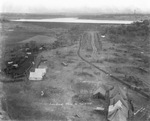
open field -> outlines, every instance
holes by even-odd
[[[3,68],[8,68],[7,63],[11,60],[19,63],[22,71],[29,71],[39,64],[40,58],[42,58],[48,69],[42,81],[30,81],[26,76],[22,78],[22,81],[16,81],[14,78],[13,81],[8,81],[4,79],[0,79],[3,83],[3,90],[4,94],[1,99],[3,111],[7,113],[10,119],[18,121],[23,120],[27,121],[34,120],[65,121],[107,121],[106,111],[101,111],[95,109],[98,107],[107,107],[108,103],[106,98],[103,95],[95,96],[94,93],[100,86],[104,85],[108,88],[118,85],[121,88],[127,90],[129,99],[132,100],[134,111],[132,112],[136,112],[142,107],[146,109],[129,118],[130,121],[149,121],[150,111],[150,55],[149,50],[150,46],[149,44],[150,40],[149,29],[147,31],[147,26],[143,25],[144,30],[139,27],[139,31],[135,30],[137,25],[116,25],[82,24],[60,23],[59,24],[53,23],[43,23],[7,22],[3,24],[2,34],[4,38],[3,42],[5,46],[2,57],[3,63]],[[21,68],[21,65],[25,64],[24,60],[28,63],[34,62],[37,64],[26,70],[26,67]],[[24,58],[28,52],[32,52],[34,59],[25,59]],[[7,78],[6,74],[4,73],[0,73]],[[27,47],[30,49],[26,51]],[[38,49],[42,47],[42,50]],[[29,42],[29,44],[25,43]]]

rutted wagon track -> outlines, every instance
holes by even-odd
[[[83,34],[82,34],[79,39],[79,47],[77,53],[81,60],[82,60],[95,68],[104,73],[111,77],[113,79],[121,83],[129,88],[134,91],[135,91],[145,97],[149,99],[150,97],[150,95],[146,93],[141,90],[140,91],[137,87],[133,87],[129,84],[118,78],[114,76],[108,72],[100,68],[94,64],[93,64],[87,60],[82,57],[80,53],[81,45],[81,41],[83,38]]]

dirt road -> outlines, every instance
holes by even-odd
[[[134,91],[135,91],[147,98],[150,98],[150,95],[149,95],[146,93],[142,91],[135,87],[133,87],[129,84],[118,78],[114,76],[110,73],[100,68],[92,63],[81,56],[80,52],[81,46],[81,42],[83,38],[83,35],[81,35],[80,39],[79,42],[80,40],[79,44],[79,48],[77,53],[78,55],[82,60],[95,68],[104,73],[111,77],[113,79],[119,82],[121,82],[121,83]],[[95,42],[95,38],[93,37],[98,33],[94,32],[88,32],[92,37],[91,43],[92,43],[93,50],[93,54],[96,54],[98,49],[97,48],[95,45],[98,45],[93,42]]]
[[[128,88],[134,91],[135,92],[140,94],[148,99],[150,98],[150,95],[141,90],[137,89],[139,88],[133,87],[128,83],[127,83],[120,79],[116,77],[110,73],[103,69],[90,62],[91,61],[86,58],[85,60],[85,57],[80,53],[81,49],[81,42],[83,38],[83,35],[81,35],[79,44],[79,48],[77,53],[80,58],[81,59],[85,62],[88,63],[88,64],[102,72],[108,76],[112,78],[110,79],[112,79],[122,84]],[[89,32],[88,35],[89,33],[91,37],[92,35],[91,39],[92,37],[91,41],[93,49],[92,56],[92,57],[96,58],[97,52],[97,47],[94,46],[96,46],[94,42],[95,38],[93,37],[97,34],[94,32]],[[145,115],[145,114],[146,113],[142,114]],[[146,110],[148,110],[147,108]]]

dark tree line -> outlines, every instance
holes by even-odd
[[[149,20],[145,20],[141,22],[134,22],[133,24],[129,25],[123,25],[115,27],[112,27],[112,26],[109,28],[108,29],[109,34],[120,35],[136,36],[145,36],[149,35],[150,29],[149,24],[150,26],[150,24]]]

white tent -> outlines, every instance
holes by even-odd
[[[30,80],[42,80],[42,75],[35,72],[30,72],[29,79]]]
[[[128,108],[125,107],[120,100],[114,105],[110,105],[109,107],[108,114],[108,120],[111,121],[127,121],[128,115]]]
[[[122,104],[120,100],[114,105],[110,105],[108,111],[110,113],[116,110],[117,109],[121,109],[122,108]]]
[[[46,74],[46,69],[44,68],[36,68],[35,71],[35,73],[39,74],[43,76]]]
[[[9,63],[8,61],[8,64],[12,64],[13,62],[14,61],[10,61]]]
[[[29,76],[29,80],[42,80],[43,77],[46,73],[46,68],[37,68],[36,67],[35,72],[30,72]]]
[[[101,85],[98,89],[93,92],[93,95],[95,95],[99,93],[103,95],[104,97],[106,93],[106,91]]]
[[[112,98],[119,94],[120,95],[121,95],[123,99],[127,99],[126,91],[118,85],[116,86],[111,90],[109,96],[110,94],[110,98]]]
[[[102,84],[100,84],[98,88],[93,92],[93,95],[95,95],[99,93],[104,96],[105,96],[106,92],[107,91],[112,89],[113,87],[112,86],[107,84],[108,85]]]
[[[102,38],[105,38],[105,35],[101,35]]]
[[[111,121],[127,121],[129,108],[128,104],[127,97],[125,90],[124,90],[117,85],[118,86],[116,86],[111,90],[109,94],[110,96],[110,104],[108,110],[108,120]]]
[[[123,99],[122,95],[118,94],[116,95],[112,98],[110,100],[110,104],[115,104],[119,99],[121,101],[124,106],[128,108],[128,104],[126,99]]]

